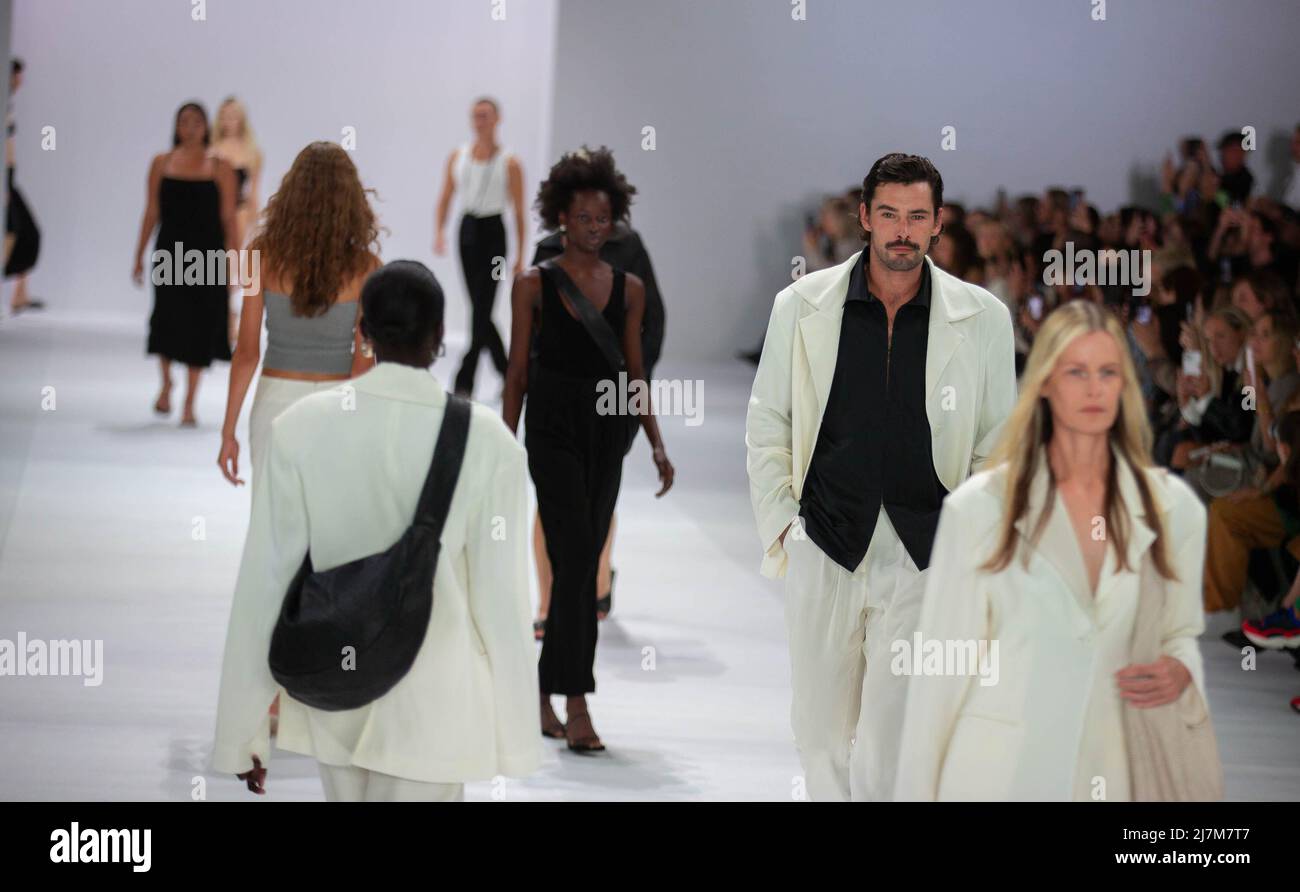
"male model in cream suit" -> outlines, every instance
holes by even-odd
[[[389,548],[411,524],[449,397],[428,367],[442,338],[442,294],[438,288],[435,314],[383,301],[385,278],[396,278],[397,295],[409,295],[411,277],[437,284],[423,266],[399,260],[372,274],[363,291],[362,335],[373,341],[378,363],[371,370],[333,390],[311,394],[289,407],[273,422],[264,484],[253,491],[252,519],[234,595],[222,675],[212,767],[229,775],[264,770],[270,755],[267,709],[279,692],[281,705],[277,747],[316,758],[329,799],[459,799],[463,782],[529,774],[541,762],[536,661],[528,596],[529,518],[525,453],[495,412],[474,403],[462,466],[443,530],[434,583],[433,606],[425,640],[409,672],[389,692],[362,708],[331,713],[303,705],[281,691],[268,670],[269,641],[287,588],[309,548],[314,568],[327,569]],[[419,323],[415,337],[408,332],[413,315]]]
[[[858,214],[868,247],[840,265],[803,276],[776,296],[746,418],[747,465],[752,502],[763,547],[762,575],[786,578],[786,613],[792,669],[792,724],[809,798],[816,800],[887,800],[891,797],[908,678],[891,674],[891,643],[909,640],[917,617],[941,500],[986,459],[1017,396],[1010,314],[999,299],[940,270],[924,255],[941,231],[942,179],[928,159],[893,153],[877,161],[865,179]]]

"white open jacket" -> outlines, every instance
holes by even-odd
[[[352,765],[411,780],[446,783],[530,773],[540,762],[538,683],[528,595],[528,545],[530,541],[525,453],[495,412],[474,404],[462,468],[443,531],[434,584],[432,613],[425,641],[409,673],[387,694],[359,709],[336,712],[317,711],[282,695],[277,746],[335,765]],[[427,370],[384,362],[337,389],[311,394],[286,409],[273,423],[266,469],[253,496],[252,517],[234,596],[222,670],[213,767],[224,774],[247,771],[253,754],[269,765],[267,709],[280,689],[268,671],[269,640],[288,585],[309,547],[314,567],[321,570],[388,549],[411,524],[447,401],[443,387]]]
[[[997,684],[984,684],[970,675],[912,675],[909,682],[895,795],[899,800],[1129,800],[1130,781],[1121,700],[1114,674],[1131,663],[1130,652],[1143,560],[1149,560],[1155,533],[1143,509],[1132,470],[1117,458],[1117,480],[1128,520],[1127,571],[1119,568],[1113,544],[1108,543],[1096,594],[1092,593],[1077,537],[1059,493],[1054,494],[1049,519],[1036,544],[1030,540],[1046,498],[1049,483],[1046,457],[1041,452],[1024,516],[1016,523],[1017,557],[996,574],[979,569],[1000,540],[1006,465],[977,473],[944,500],[917,632],[925,642],[998,641]],[[1207,702],[1198,639],[1203,630],[1202,573],[1205,552],[1206,510],[1186,482],[1159,469],[1142,469],[1158,510],[1168,556],[1180,579],[1166,582],[1160,650],[1185,664],[1201,697],[1183,697],[1177,708],[1189,724],[1203,719]]]
[[[804,481],[831,388],[838,353],[841,324],[851,270],[863,254],[859,252],[841,264],[803,276],[776,295],[746,417],[747,468],[753,508],[764,553],[759,572],[773,579],[784,575],[787,557],[779,537],[798,511]],[[928,258],[931,288],[925,376],[926,411],[931,431],[933,463],[938,479],[951,492],[987,459],[1017,398],[1013,332],[1008,308],[987,290],[962,281],[941,270]]]

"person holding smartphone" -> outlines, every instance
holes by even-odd
[[[1164,450],[1157,446],[1157,457],[1173,469],[1183,471],[1204,460],[1207,453],[1198,447],[1219,443],[1244,443],[1249,439],[1254,420],[1254,412],[1245,406],[1242,394],[1246,369],[1246,342],[1250,327],[1249,319],[1233,307],[1222,307],[1209,314],[1201,328],[1209,357],[1203,357],[1195,342],[1185,342],[1183,369],[1179,375],[1176,393],[1184,426],[1177,430]]]

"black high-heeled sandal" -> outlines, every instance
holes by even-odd
[[[610,591],[603,596],[597,599],[596,603],[597,619],[602,621],[607,618],[612,611],[612,598],[613,588],[616,576],[616,569],[611,567]]]
[[[580,712],[569,715],[565,733],[568,750],[580,753],[590,753],[603,752],[606,748],[599,738],[590,719],[589,712]],[[572,726],[574,719],[585,716],[588,726],[591,730],[590,734],[576,740],[568,738],[568,728]]]
[[[560,722],[548,700],[544,702],[541,714],[541,732],[544,737],[555,739],[567,739],[567,729],[565,724]]]

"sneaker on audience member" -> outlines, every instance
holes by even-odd
[[[1296,607],[1281,609],[1261,619],[1244,621],[1241,628],[1245,637],[1258,646],[1271,649],[1288,648],[1300,648],[1300,616],[1297,615]]]

